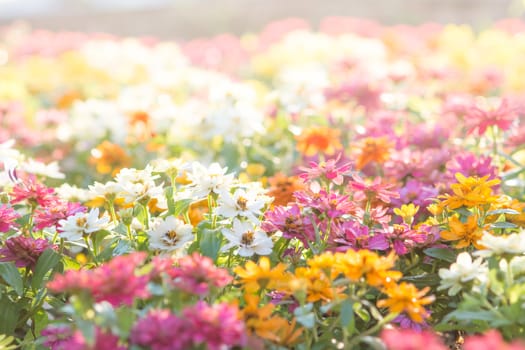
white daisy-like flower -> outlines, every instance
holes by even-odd
[[[494,255],[521,255],[525,253],[525,229],[520,232],[508,235],[496,236],[489,233],[485,232],[480,240],[478,240],[478,244],[483,245],[485,249],[472,253],[477,256],[488,257]]]
[[[451,296],[455,295],[471,281],[476,281],[482,284],[486,283],[488,271],[487,263],[483,261],[483,258],[479,258],[473,261],[469,253],[463,252],[458,255],[456,262],[451,265],[449,269],[441,268],[439,271],[439,275],[441,279],[441,285],[437,288],[440,290],[449,289],[447,293]]]
[[[233,194],[229,192],[222,192],[218,199],[218,206],[216,210],[216,213],[226,218],[243,217],[255,224],[259,224],[259,218],[262,214],[262,210],[267,203],[264,198],[260,197],[256,191],[246,191],[241,188],[237,188]]]
[[[60,172],[58,164],[56,161],[51,163],[47,164],[37,161],[33,159],[28,159],[27,161],[21,162],[20,166],[22,170],[28,173],[47,177],[57,179],[65,179],[65,173]]]
[[[95,198],[100,197],[108,199],[115,199],[121,190],[121,187],[117,183],[112,181],[109,181],[105,183],[96,182],[88,187],[91,195]]]
[[[250,222],[244,222],[234,219],[232,230],[228,229],[223,229],[222,234],[229,242],[222,247],[223,252],[235,247],[236,247],[235,253],[246,258],[255,254],[260,255],[267,255],[271,254],[273,246],[273,242],[269,236],[263,231],[256,227]]]
[[[173,159],[158,159],[151,162],[151,164],[153,167],[153,172],[158,173],[164,173],[171,178],[171,177],[175,177],[181,175],[183,171],[190,170],[190,165],[186,162],[178,157]]]
[[[93,198],[93,197],[89,191],[70,184],[65,183],[60,186],[55,188],[55,190],[59,197],[65,200],[72,202],[85,202]]]
[[[194,238],[192,225],[184,223],[184,222],[172,216],[165,219],[154,224],[154,228],[147,232],[149,239],[149,245],[152,250],[173,251],[179,249],[184,248],[187,243],[193,241]]]
[[[140,201],[145,201],[146,203],[152,198],[163,195],[163,190],[162,186],[157,186],[154,181],[160,177],[157,175],[152,175],[152,168],[148,165],[145,169],[139,170],[132,168],[124,168],[118,173],[115,179],[120,189],[119,195],[124,198],[126,203],[132,203]]]
[[[109,227],[109,217],[105,216],[99,218],[99,208],[95,208],[86,213],[77,213],[65,219],[59,221],[59,227],[60,237],[61,237],[69,241],[79,241],[90,234]]]
[[[525,273],[525,256],[516,256],[511,259],[510,264],[511,269],[513,274],[516,275],[520,275]]]
[[[228,167],[223,168],[217,163],[212,163],[208,168],[197,162],[192,163],[192,171],[188,174],[188,178],[191,182],[190,188],[192,189],[194,198],[205,198],[212,192],[216,194],[223,192],[229,192],[235,178],[233,174],[226,174]]]

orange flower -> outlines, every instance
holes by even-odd
[[[91,156],[89,160],[90,163],[96,166],[96,170],[101,174],[110,174],[114,176],[123,168],[131,165],[131,159],[124,149],[119,146],[108,141],[104,141],[91,151]]]
[[[392,284],[402,277],[402,273],[394,270],[389,270],[394,268],[396,256],[392,253],[385,257],[379,255],[368,250],[364,250],[356,251],[350,250],[345,253],[336,255],[336,261],[333,268],[343,274],[352,281],[357,282],[364,278],[369,285],[375,287],[386,286]]]
[[[446,194],[438,197],[444,199],[438,204],[442,207],[446,207],[451,210],[459,208],[463,206],[469,208],[491,204],[497,201],[499,197],[492,195],[492,187],[500,183],[500,180],[496,179],[488,181],[488,175],[482,178],[474,177],[466,177],[460,173],[455,174],[458,183],[450,185],[454,195]]]
[[[331,279],[324,274],[320,269],[314,268],[298,267],[294,272],[295,277],[290,284],[290,289],[293,294],[299,291],[306,293],[306,300],[309,302],[315,302],[320,300],[329,301],[335,299],[334,290]]]
[[[521,227],[525,227],[525,202],[521,202],[516,199],[512,199],[509,197],[502,197],[502,203],[495,203],[489,210],[504,209],[511,209],[516,211],[518,213],[514,214],[504,213],[505,221],[509,222]],[[499,215],[489,215],[485,220],[486,223],[490,223],[494,222],[498,219]]]
[[[385,137],[367,137],[362,140],[358,146],[358,151],[356,163],[356,169],[359,170],[363,169],[365,166],[373,162],[378,164],[382,164],[389,159],[389,154],[392,147],[392,143]]]
[[[296,136],[297,144],[297,150],[306,156],[313,156],[318,153],[322,153],[327,155],[331,155],[335,154],[337,150],[341,149],[342,145],[339,139],[341,131],[327,127],[312,127],[307,129],[304,129],[300,136]]]
[[[267,257],[261,257],[258,264],[252,261],[248,261],[244,267],[239,266],[234,269],[234,271],[240,278],[246,292],[251,293],[255,293],[262,289],[273,289],[287,281],[289,277],[285,271],[287,266],[281,263],[280,263],[271,270],[270,261]]]
[[[306,188],[299,178],[295,176],[291,176],[289,177],[281,173],[278,173],[268,179],[270,188],[267,194],[269,196],[274,197],[273,205],[277,205],[286,206],[290,202],[294,201],[293,192],[301,190]]]
[[[129,143],[144,142],[150,139],[155,136],[151,123],[150,117],[148,113],[142,111],[138,111],[131,114],[129,118],[129,123],[130,135],[127,141]],[[150,147],[153,145],[149,145]]]
[[[466,223],[462,223],[457,216],[451,217],[448,222],[449,230],[441,232],[441,239],[448,241],[458,241],[454,246],[459,249],[461,248],[468,247],[472,244],[478,249],[483,249],[483,246],[478,244],[478,240],[482,238],[483,232],[483,228],[478,226],[478,216],[474,215],[469,216]]]
[[[393,284],[387,287],[384,292],[388,297],[388,299],[379,300],[377,303],[378,307],[388,307],[391,313],[400,313],[405,312],[414,322],[421,323],[429,315],[424,306],[433,302],[434,300],[433,296],[423,297],[430,290],[429,286],[420,291],[412,284],[403,282],[398,285]]]
[[[188,215],[191,223],[194,227],[199,223],[204,220],[204,216],[209,210],[207,198],[199,201],[192,203],[189,207]]]

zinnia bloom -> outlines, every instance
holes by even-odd
[[[54,189],[46,187],[46,186],[38,182],[34,176],[29,176],[27,180],[23,182],[17,184],[13,189],[11,196],[12,196],[11,203],[14,204],[24,201],[26,201],[35,206],[39,205],[42,207],[47,207],[53,205],[58,199],[55,193]]]
[[[501,350],[525,350],[525,343],[519,340],[516,340],[511,343],[506,343],[500,333],[496,330],[491,330],[486,333],[481,335],[472,335],[465,338],[465,341],[463,346],[464,350],[492,350],[496,349]]]
[[[314,126],[310,128],[303,130],[300,135],[296,136],[297,144],[296,148],[299,152],[308,157],[316,155],[320,153],[328,155],[332,155],[342,148],[340,140],[340,131],[329,127]]]
[[[192,339],[190,334],[191,330],[186,322],[182,319],[173,314],[168,310],[152,310],[144,317],[136,322],[131,332],[130,341],[133,344],[148,348],[152,350],[182,350],[190,348]]]
[[[446,207],[451,210],[459,208],[463,206],[470,208],[495,203],[498,199],[498,197],[492,195],[492,187],[500,183],[500,180],[496,179],[487,181],[489,177],[488,175],[481,178],[475,177],[466,177],[460,173],[455,174],[458,183],[450,185],[454,194],[446,194],[438,197],[442,199],[440,203],[440,207]]]
[[[55,274],[53,279],[46,285],[52,292],[59,293],[65,292],[70,293],[88,292],[94,298],[95,302],[107,301],[114,306],[124,305],[132,305],[135,298],[145,298],[149,296],[147,285],[149,281],[149,276],[145,275],[141,276],[136,275],[135,270],[146,258],[146,254],[142,252],[138,252],[129,255],[117,256],[107,263],[99,267],[92,270],[69,270],[62,274]]]
[[[13,209],[13,208],[6,205],[0,205],[0,232],[8,232],[11,228],[16,226],[15,220],[21,216]]]
[[[272,269],[270,265],[270,260],[266,257],[261,257],[258,264],[252,261],[247,261],[244,267],[239,266],[234,269],[235,274],[239,276],[242,284],[247,293],[251,293],[259,291],[261,289],[273,289],[281,283],[287,281],[288,277],[285,271],[287,266],[281,263],[280,263]]]
[[[369,164],[374,163],[379,165],[385,163],[389,159],[389,155],[392,145],[389,140],[385,137],[368,137],[361,140],[358,146],[358,152],[356,162],[356,169],[361,170]]]
[[[104,141],[91,151],[91,156],[89,160],[90,164],[95,165],[97,172],[101,174],[110,174],[114,177],[123,168],[129,167],[131,164],[131,158],[121,146],[108,141]]]
[[[298,177],[294,176],[287,176],[281,173],[277,173],[272,177],[268,178],[268,182],[270,186],[267,195],[274,198],[272,205],[277,206],[285,206],[294,200],[293,195],[294,192],[301,190],[305,188],[304,184],[300,181]]]
[[[353,181],[349,182],[349,189],[354,191],[354,200],[359,201],[369,200],[367,201],[377,200],[381,201],[385,203],[390,203],[393,198],[399,198],[399,192],[390,190],[395,186],[392,184],[383,184],[380,177],[375,178],[372,182],[365,180],[358,175],[356,173],[353,177]]]
[[[438,336],[433,333],[426,331],[422,332],[410,329],[384,329],[381,334],[381,338],[385,344],[388,350],[423,350],[421,349],[430,350],[448,350],[448,348],[443,344]]]
[[[17,267],[28,267],[33,270],[39,258],[46,249],[55,248],[54,246],[50,244],[47,240],[39,238],[38,240],[31,237],[21,236],[17,236],[9,239],[4,243],[4,247],[0,249],[0,262],[13,261]]]
[[[429,286],[420,291],[412,284],[403,282],[398,285],[393,284],[386,287],[384,292],[388,297],[387,299],[379,300],[377,303],[378,307],[389,307],[390,312],[397,313],[405,312],[414,321],[420,323],[429,315],[428,311],[423,306],[434,302],[434,296],[423,297],[430,290]]]
[[[450,241],[457,241],[454,246],[459,249],[473,245],[478,249],[482,249],[483,247],[478,241],[482,238],[484,230],[483,227],[478,226],[478,215],[470,215],[465,223],[462,223],[457,216],[450,217],[448,222],[449,230],[443,231],[440,233],[443,240]]]
[[[489,126],[495,126],[504,131],[509,129],[514,121],[518,118],[518,109],[510,106],[507,99],[502,99],[498,106],[489,106],[486,108],[482,108],[478,105],[474,105],[469,109],[467,111],[465,117],[466,123],[469,129],[467,133],[471,134],[476,130],[478,135],[483,135]]]

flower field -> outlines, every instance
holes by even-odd
[[[506,19],[480,32],[460,25],[384,26],[371,21],[346,18],[327,18],[316,29],[298,18],[272,23],[259,33],[184,41],[160,41],[154,38],[120,38],[113,35],[40,31],[13,25],[0,30],[0,349],[153,349],[272,349],[495,350],[525,349],[525,23]]]

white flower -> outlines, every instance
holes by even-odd
[[[65,183],[60,186],[55,188],[55,190],[59,197],[67,201],[74,202],[85,202],[92,199],[92,195],[87,190],[73,186]]]
[[[105,216],[99,218],[99,208],[94,208],[88,213],[77,213],[65,219],[59,221],[59,226],[60,236],[65,239],[71,241],[78,241],[92,233],[109,227],[109,217]]]
[[[228,168],[223,168],[217,163],[213,163],[207,168],[195,161],[192,165],[192,171],[188,174],[188,178],[191,182],[190,186],[193,191],[194,198],[205,198],[211,193],[219,194],[221,192],[229,191],[233,181],[233,174],[226,174]]]
[[[157,186],[154,181],[160,177],[157,175],[152,175],[152,169],[149,165],[143,170],[139,170],[132,168],[131,169],[127,168],[122,169],[117,175],[115,179],[120,188],[119,195],[123,197],[126,203],[131,203],[143,200],[146,202],[155,197],[163,195],[163,190],[162,186]]]
[[[511,269],[513,274],[515,275],[519,275],[525,273],[525,256],[514,256],[510,262]],[[501,260],[504,261],[506,260]]]
[[[246,191],[238,187],[232,195],[230,192],[222,192],[218,199],[218,207],[216,210],[217,214],[227,218],[240,217],[246,218],[255,224],[259,224],[259,217],[262,213],[262,210],[267,203],[264,198],[260,197],[256,191]]]
[[[224,236],[228,241],[228,243],[222,247],[222,251],[226,251],[236,246],[235,254],[245,257],[253,256],[253,254],[262,255],[267,255],[271,254],[273,246],[273,242],[269,236],[263,231],[257,228],[250,222],[242,222],[234,218],[233,226],[233,230],[225,229],[222,232]]]
[[[64,179],[65,175],[59,169],[57,162],[52,162],[47,164],[37,161],[30,159],[21,163],[21,169],[28,173],[37,175],[41,175],[47,177],[57,179]]]
[[[485,247],[485,249],[473,253],[474,255],[479,256],[488,257],[494,255],[501,255],[506,254],[517,255],[521,255],[525,253],[525,230],[523,230],[519,233],[515,233],[508,235],[499,236],[495,236],[487,232],[483,234],[482,238],[477,243]]]
[[[449,289],[448,294],[451,296],[456,295],[468,282],[476,280],[481,283],[485,283],[487,279],[488,269],[486,262],[483,262],[483,258],[478,258],[474,262],[468,252],[463,252],[458,255],[456,263],[452,264],[448,270],[443,268],[439,270],[439,275],[441,279],[441,284],[438,290]]]
[[[180,175],[182,171],[189,170],[190,168],[189,164],[181,159],[177,158],[168,160],[164,159],[158,159],[151,162],[153,168],[153,172],[158,173],[164,173],[170,177],[174,177]]]
[[[95,198],[100,197],[110,199],[115,199],[122,188],[114,181],[109,181],[103,184],[103,183],[96,182],[88,187],[91,195]]]
[[[186,224],[182,221],[172,216],[165,219],[154,224],[154,228],[147,232],[149,239],[149,245],[151,249],[156,250],[156,249],[164,251],[173,251],[184,247],[189,242],[193,240],[194,236],[192,232],[193,228],[191,224]]]

